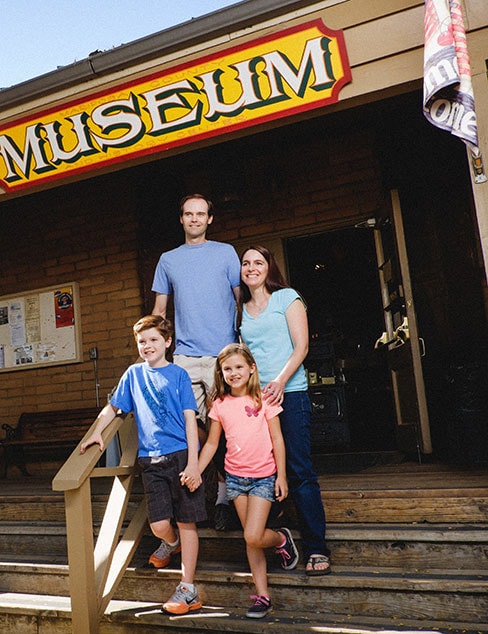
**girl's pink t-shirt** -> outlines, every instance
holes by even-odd
[[[215,400],[209,412],[210,418],[220,422],[225,433],[226,443],[225,471],[233,475],[243,477],[267,477],[276,473],[276,461],[274,456],[272,443],[267,421],[276,416],[282,411],[282,407],[278,405],[270,406],[263,400],[261,409],[257,410],[254,402],[250,396],[234,397],[230,395],[226,395],[223,400]]]

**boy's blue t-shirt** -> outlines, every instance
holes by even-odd
[[[109,403],[125,413],[133,412],[137,424],[138,432],[139,456],[143,457],[164,455],[187,448],[186,426],[183,410],[198,411],[189,376],[185,370],[171,363],[161,368],[152,368],[146,363],[137,363],[130,366],[122,376]]]
[[[153,292],[174,296],[175,316],[175,353],[190,356],[217,356],[224,346],[236,341],[235,322],[235,301],[233,289],[240,285],[240,263],[235,249],[229,244],[213,241],[208,241],[198,245],[184,245],[162,254],[156,268],[152,288]]]

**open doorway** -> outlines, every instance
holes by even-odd
[[[310,330],[310,352],[306,362],[311,390],[312,402],[328,414],[327,425],[333,427],[335,415],[340,414],[342,429],[323,438],[312,429],[313,450],[322,452],[349,451],[388,451],[396,449],[395,416],[387,358],[384,348],[375,349],[375,342],[384,330],[384,323],[374,241],[372,231],[352,228],[346,228],[316,235],[287,239],[285,246],[290,284],[302,294],[307,304]],[[331,396],[338,408],[326,403]],[[320,425],[322,421],[317,419],[312,425]]]

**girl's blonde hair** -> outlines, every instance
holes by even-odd
[[[259,376],[255,360],[250,350],[247,345],[240,343],[233,343],[224,347],[219,354],[216,361],[214,375],[214,384],[210,399],[213,402],[218,399],[223,400],[224,396],[230,393],[231,389],[225,382],[222,370],[222,366],[229,357],[235,354],[241,355],[245,361],[250,367],[254,365],[254,370],[249,379],[247,393],[254,401],[257,409],[261,409],[262,403],[261,390]]]

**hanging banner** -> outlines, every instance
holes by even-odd
[[[342,31],[327,28],[321,20],[314,20],[222,51],[139,78],[17,120],[0,129],[0,187],[6,192],[17,191],[88,171],[92,172],[119,163],[138,160],[145,156],[158,156],[170,149],[315,109],[337,102],[341,87],[352,79]]]
[[[471,154],[475,183],[482,183],[487,181],[478,144],[478,137],[474,98],[471,79],[471,71],[461,5],[458,0],[425,0],[424,29],[425,38],[424,57],[424,113],[427,120],[437,127],[445,130],[462,139],[469,148]]]

